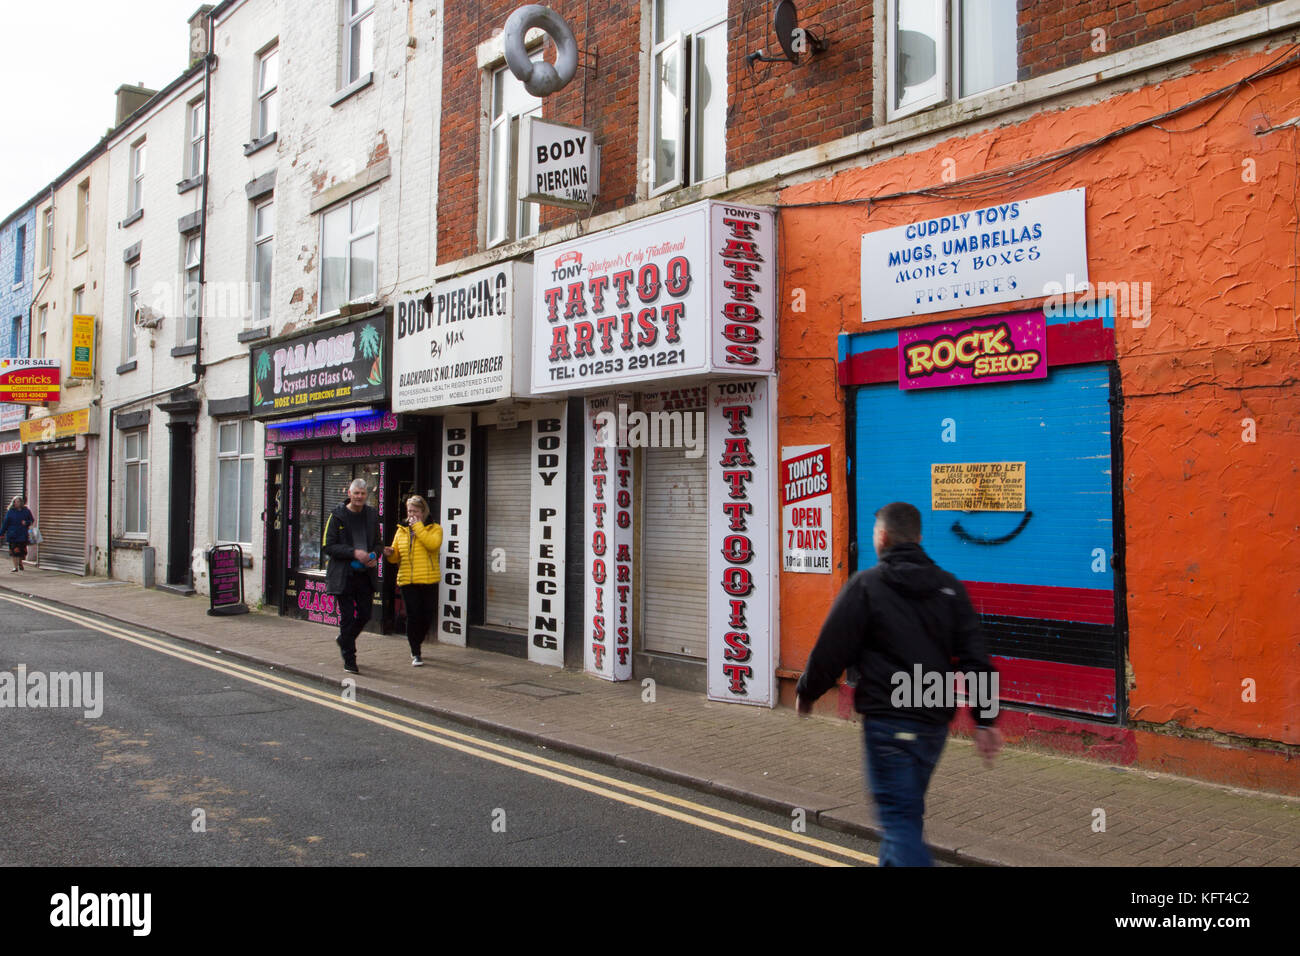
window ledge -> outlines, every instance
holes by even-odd
[[[72,258],[75,259],[85,254],[88,250],[88,244],[81,244],[72,254]]]
[[[177,193],[182,194],[202,186],[204,182],[204,177],[202,173],[189,179],[177,183]]]
[[[190,344],[186,345],[180,346],[171,349],[170,353],[172,357],[181,357],[185,356],[196,355],[198,350],[197,344]]]
[[[114,538],[112,546],[116,549],[141,551],[148,546],[148,538],[123,538]]]
[[[344,101],[356,93],[372,84],[373,80],[373,71],[363,75],[356,80],[341,89],[330,102],[330,107],[336,107]]]
[[[120,221],[119,228],[126,228],[143,218],[144,212],[142,207]]]
[[[243,145],[243,151],[245,156],[250,156],[264,148],[273,144],[278,140],[278,131],[273,131],[268,134]]]
[[[24,287],[24,282],[16,282],[11,285],[11,291],[21,291]]]
[[[270,337],[270,325],[248,329],[237,334],[237,342],[241,343],[245,343]]]
[[[116,374],[121,375],[136,370],[137,366],[137,360],[132,360],[118,366],[116,369]]]

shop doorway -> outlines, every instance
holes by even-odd
[[[906,391],[893,384],[859,386],[852,400],[854,423],[850,439],[858,567],[872,566],[874,510],[892,501],[908,501],[921,509],[922,546],[933,560],[964,582],[982,619],[988,649],[1000,674],[1000,699],[1008,703],[1117,721],[1124,705],[1122,680],[1123,584],[1113,556],[1122,553],[1118,500],[1113,478],[1118,432],[1112,367],[1100,364],[1054,367],[1046,380]],[[1024,510],[1008,512],[933,510],[931,477],[933,464],[1025,462]]]
[[[187,421],[168,422],[170,437],[170,493],[168,515],[168,554],[166,584],[188,588],[192,586],[191,567],[194,462],[193,425]]]
[[[392,459],[387,462],[384,470],[384,512],[380,514],[384,545],[390,544],[397,529],[403,525],[406,515],[406,501],[415,492],[414,480],[415,464],[412,459]],[[405,632],[405,610],[400,591],[396,587],[396,567],[387,564],[381,578],[381,595],[383,610],[383,633]]]
[[[266,604],[278,608],[282,614],[284,610],[284,573],[286,562],[283,513],[284,509],[284,467],[281,459],[268,459],[267,464],[267,486],[266,511],[264,515],[265,531],[265,550],[263,564],[265,570],[264,591]]]

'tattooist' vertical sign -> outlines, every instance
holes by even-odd
[[[709,384],[707,430],[709,503],[708,698],[715,700],[773,706],[775,702],[774,618],[776,609],[772,512],[772,426],[768,380],[759,379],[734,382],[716,382]]]
[[[536,406],[533,424],[533,455],[531,483],[529,630],[528,659],[537,663],[560,666],[564,664],[566,483],[566,403],[559,402]]]
[[[441,580],[437,635],[440,642],[457,646],[466,646],[469,577],[468,573],[472,415],[465,413],[443,416],[443,467],[441,512],[442,516],[443,540],[440,559]]]
[[[586,398],[585,431],[585,523],[588,554],[585,601],[588,634],[584,646],[584,670],[608,680],[629,680],[632,672],[632,557],[633,525],[631,449],[618,447],[617,421],[619,405],[631,404],[631,394],[616,393]]]

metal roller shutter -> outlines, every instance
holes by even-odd
[[[644,448],[645,472],[642,547],[642,632],[644,650],[678,654],[703,659],[706,655],[707,623],[707,499],[707,465],[705,457],[687,458],[682,448]]]
[[[527,625],[528,597],[529,514],[531,489],[530,450],[531,422],[521,421],[515,429],[486,429],[485,539],[483,577],[485,584],[484,625],[523,632]]]
[[[0,459],[0,508],[7,509],[14,496],[21,495],[25,496],[25,466],[26,460],[24,456],[18,455]]]
[[[1116,716],[1118,655],[1114,579],[1110,559],[1116,549],[1112,505],[1110,380],[1107,365],[1055,366],[1046,380],[905,392],[894,385],[863,386],[856,394],[855,478],[861,567],[875,563],[871,545],[875,509],[891,501],[910,501],[922,511],[923,547],[933,560],[963,581],[981,618],[989,651],[1000,674],[1000,696],[1004,701],[1108,717]],[[1026,510],[1022,513],[932,511],[931,466],[936,463],[1004,462],[1026,462]]]
[[[85,452],[70,450],[46,452],[38,457],[38,507],[37,523],[44,540],[36,549],[37,562],[41,568],[58,570],[84,575],[86,571],[87,505],[87,457]]]

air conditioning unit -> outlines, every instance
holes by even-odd
[[[146,305],[142,305],[135,311],[134,322],[137,327],[144,328],[158,328],[166,316]]]

